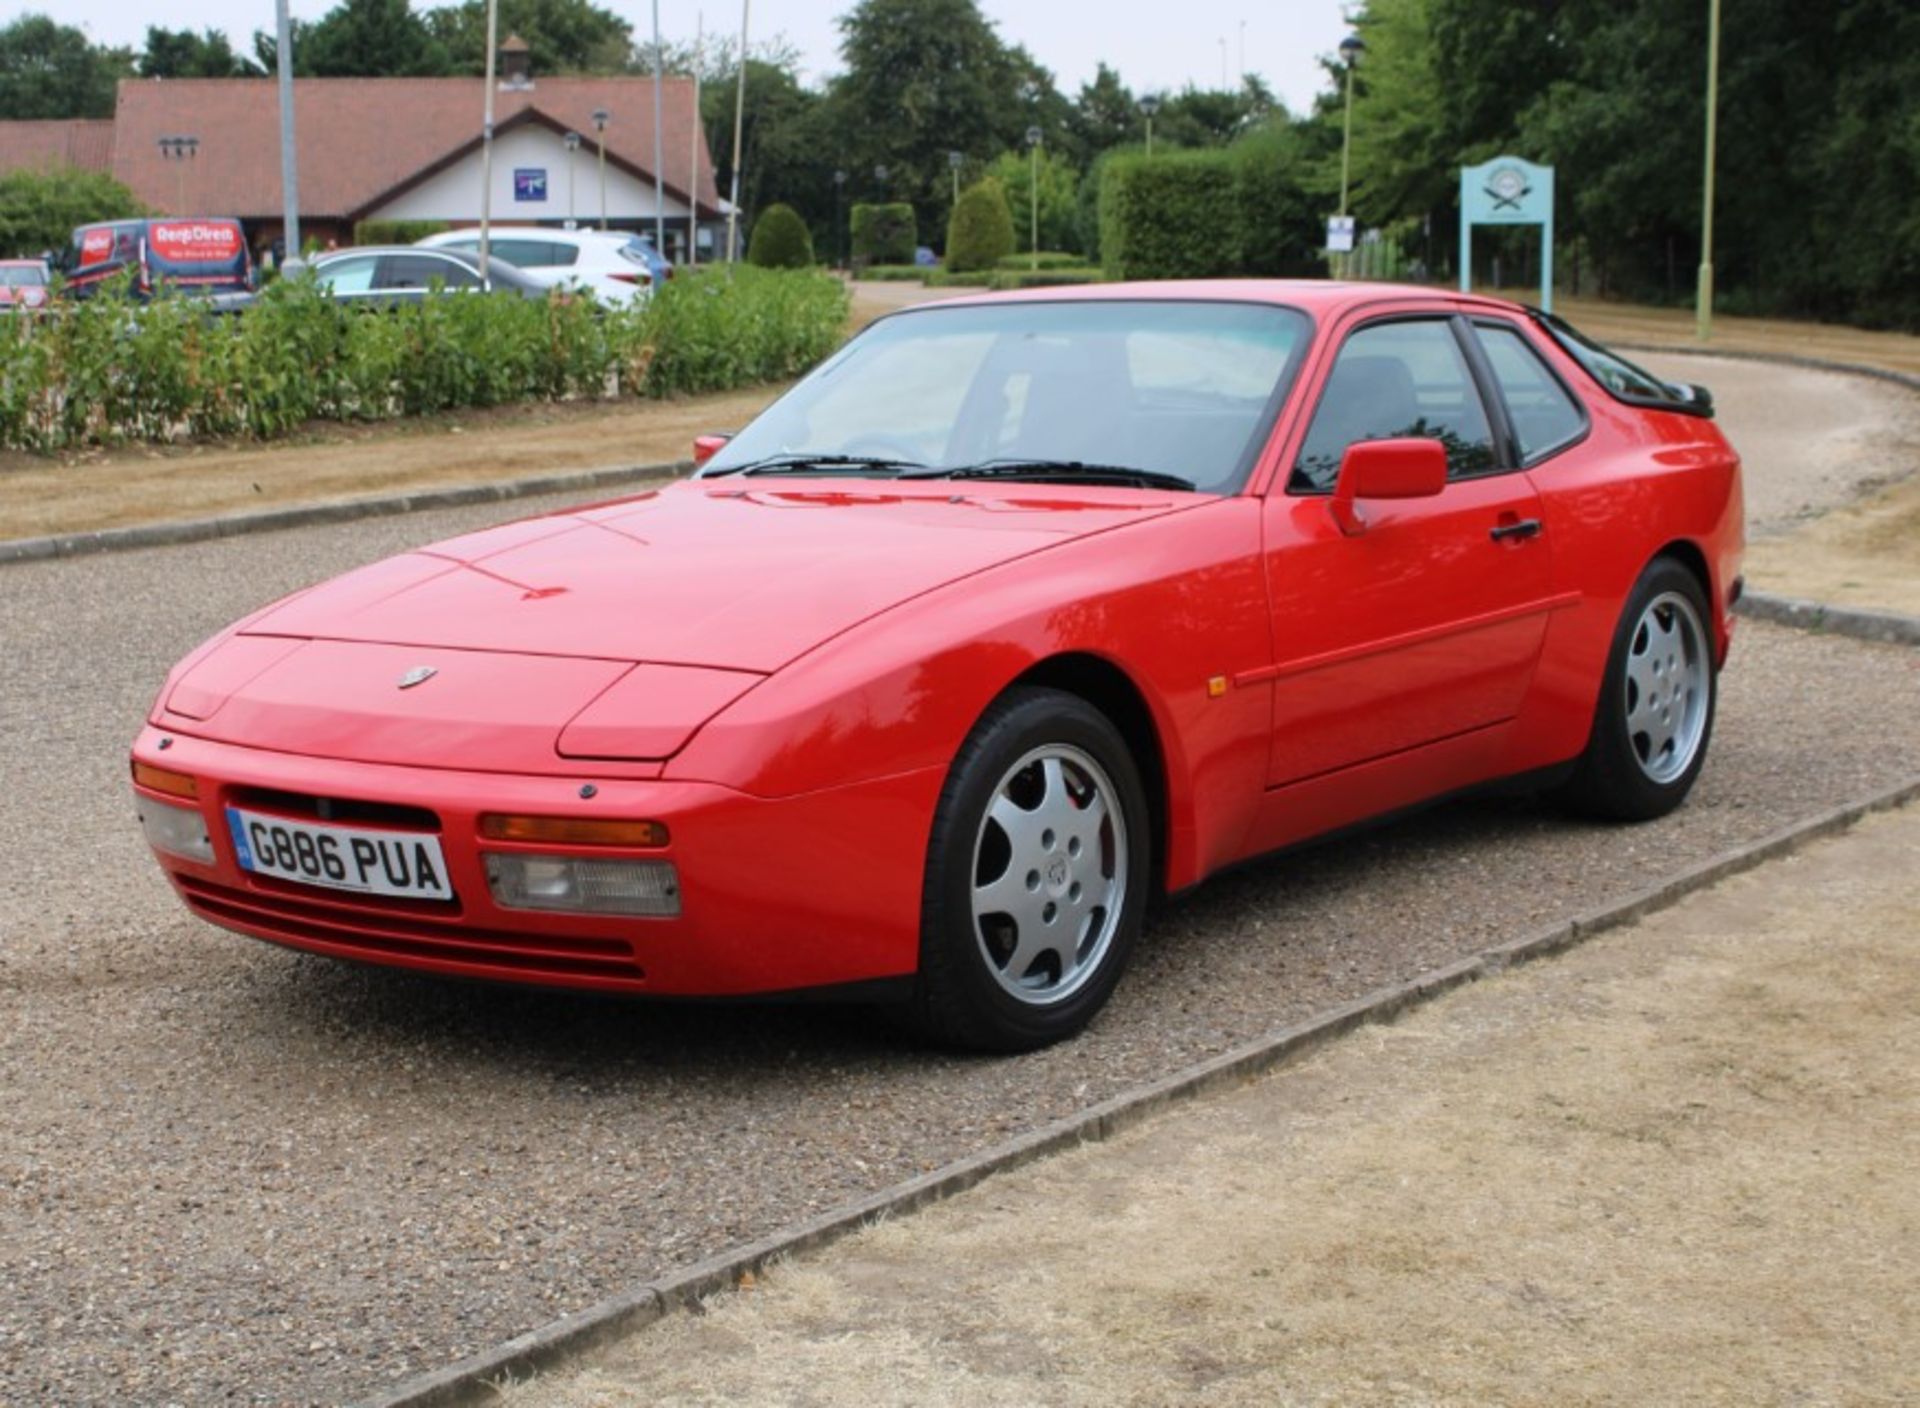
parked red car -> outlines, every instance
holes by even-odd
[[[1586,810],[1632,821],[1678,806],[1704,763],[1739,584],[1742,512],[1739,466],[1699,388],[1670,386],[1541,315],[1491,300],[1373,284],[1161,283],[980,297],[899,311],[861,334],[729,442],[707,437],[699,475],[658,491],[489,529],[362,568],[261,610],[199,648],[171,673],[132,752],[140,815],[160,862],[192,911],[219,925],[300,949],[451,974],[642,994],[760,994],[819,988],[898,1004],[936,1039],[984,1049],[1027,1049],[1078,1031],[1114,990],[1152,894],[1179,890],[1234,862],[1413,804],[1497,781],[1552,787]]]
[[[51,293],[49,268],[45,261],[37,259],[0,259],[0,312],[23,310],[31,311],[45,307],[50,300]]]

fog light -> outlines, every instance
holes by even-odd
[[[497,904],[512,909],[669,917],[680,914],[680,895],[675,865],[665,860],[613,860],[544,855],[487,853],[484,859],[490,888]]]
[[[148,843],[157,850],[205,865],[212,865],[215,859],[213,846],[201,813],[196,809],[167,804],[145,796],[136,796],[136,810]]]

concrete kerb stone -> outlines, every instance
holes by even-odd
[[[693,467],[690,460],[648,465],[612,467],[387,496],[342,500],[212,518],[166,522],[61,535],[0,541],[0,565],[188,543],[422,511],[664,480],[684,474]]]
[[[874,1223],[945,1200],[992,1177],[1080,1144],[1104,1141],[1172,1106],[1265,1075],[1362,1026],[1387,1023],[1454,988],[1569,949],[1591,937],[1630,924],[1699,890],[1850,826],[1865,816],[1920,799],[1920,775],[1859,800],[1843,804],[1713,858],[1609,906],[1542,929],[1368,995],[1105,1101],[1073,1117],[689,1267],[667,1279],[632,1289],[446,1367],[409,1379],[364,1402],[364,1408],[444,1408],[489,1400],[493,1383],[553,1367],[673,1312],[734,1288],[783,1258],[821,1248]]]
[[[1920,646],[1920,618],[1890,612],[1842,606],[1751,591],[1742,595],[1734,610],[1743,616],[1813,632],[1833,634],[1871,642]]]

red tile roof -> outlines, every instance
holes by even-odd
[[[358,219],[376,205],[478,145],[485,81],[477,78],[296,79],[295,83],[299,196],[303,216],[316,219]],[[157,143],[164,136],[191,135],[200,140],[185,183],[191,213],[277,219],[281,208],[277,84],[264,79],[123,80],[119,87],[111,169],[144,203],[166,212],[181,198],[177,159],[163,157]],[[606,132],[608,163],[652,182],[653,82],[649,76],[539,76],[531,88],[495,92],[495,129],[531,121],[596,140],[590,113],[601,106],[613,113]],[[692,181],[688,158],[694,123],[692,78],[668,76],[662,86],[664,185],[676,199],[696,195],[703,217],[718,215],[718,195],[703,135]]]
[[[23,168],[40,168],[60,164],[101,171],[110,169],[114,123],[110,120],[83,119],[44,121],[0,121],[0,173]]]

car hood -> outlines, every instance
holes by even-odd
[[[370,565],[272,607],[176,672],[155,723],[247,745],[358,761],[528,772],[565,771],[570,760],[655,761],[673,756],[706,721],[791,659],[891,606],[1036,550],[1208,501],[1195,496],[1009,486],[918,485],[906,492],[857,484],[764,487],[698,480],[611,504],[501,526]]]
[[[940,482],[903,487],[848,482],[775,485],[767,481],[701,480],[600,506],[504,525],[370,565],[303,594],[247,624],[247,634],[712,667],[768,673],[868,617],[916,596],[1039,549],[1207,501],[1195,496],[1110,490]]]

